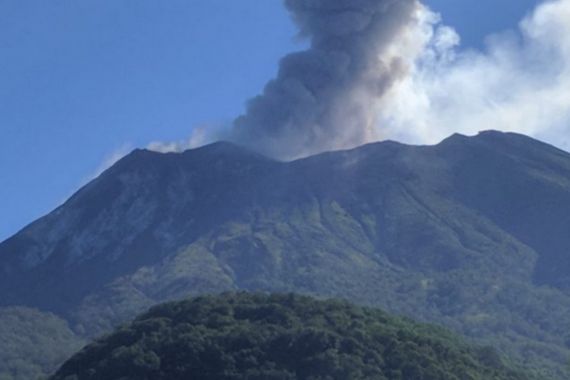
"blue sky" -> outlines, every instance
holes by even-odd
[[[25,225],[56,207],[90,178],[115,154],[156,141],[180,140],[188,137],[195,126],[227,124],[243,110],[244,101],[261,91],[265,82],[276,73],[279,58],[289,52],[303,47],[295,37],[295,29],[279,0],[120,0],[0,0],[0,221],[0,240],[6,238]],[[518,22],[535,4],[534,0],[430,0],[426,3],[442,14],[445,23],[455,28],[462,37],[464,47],[480,48],[488,34],[516,27]]]

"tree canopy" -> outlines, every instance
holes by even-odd
[[[471,347],[452,334],[441,328],[416,323],[406,319],[391,316],[379,310],[354,306],[346,302],[333,300],[323,301],[304,296],[228,293],[218,296],[204,296],[180,302],[167,303],[156,307],[114,333],[91,344],[64,364],[51,380],[118,379],[180,380],[185,379],[218,380],[349,380],[353,379],[408,380],[520,380],[528,378],[521,373],[509,368],[492,348]]]

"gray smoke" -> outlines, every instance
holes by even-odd
[[[402,59],[399,45],[407,33],[418,24],[418,13],[422,5],[416,0],[285,0],[286,6],[300,30],[301,36],[308,38],[310,43],[308,50],[285,56],[281,61],[277,77],[266,85],[263,93],[248,102],[246,113],[235,120],[230,138],[265,154],[284,159],[289,159],[329,150],[354,146],[379,138],[375,126],[378,103],[396,81],[407,74],[406,60]]]

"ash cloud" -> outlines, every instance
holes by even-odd
[[[416,0],[285,0],[285,4],[299,27],[301,36],[309,40],[309,49],[288,55],[282,59],[277,77],[268,83],[262,94],[248,102],[246,113],[234,121],[230,130],[208,128],[198,143],[222,138],[234,141],[267,155],[286,160],[331,150],[347,148],[378,140],[390,139],[413,144],[434,144],[456,132],[471,135],[486,129],[518,132],[543,140],[570,152],[570,0],[544,0],[521,21],[517,29],[488,36],[486,47],[480,50],[461,48],[461,38],[453,28],[443,24],[441,16]],[[150,148],[162,151],[179,151],[198,144],[181,143],[153,144]]]
[[[421,31],[425,9],[417,0],[285,0],[286,6],[300,30],[300,35],[310,40],[307,50],[285,56],[281,61],[277,77],[267,84],[262,94],[248,102],[246,113],[235,120],[230,139],[268,155],[284,159],[291,159],[324,151],[350,147],[382,138],[377,127],[378,107],[382,99],[394,85],[409,74],[410,64],[425,42],[415,39],[419,35],[425,35]]]

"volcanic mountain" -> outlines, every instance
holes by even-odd
[[[324,297],[333,296],[447,326],[540,369],[545,378],[564,378],[564,364],[570,356],[570,196],[570,154],[519,134],[488,131],[473,137],[454,135],[435,146],[411,146],[389,141],[371,144],[351,150],[326,153],[290,162],[276,161],[224,141],[181,153],[164,154],[137,149],[76,193],[60,207],[0,244],[0,321],[11,331],[27,331],[28,315],[44,315],[62,342],[77,342],[103,333],[156,303],[199,294],[235,290],[301,293]],[[0,369],[14,374],[26,367],[9,356],[13,350],[0,350]],[[11,336],[4,342],[25,352],[29,341]],[[29,361],[46,371],[54,368],[28,353]]]

